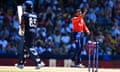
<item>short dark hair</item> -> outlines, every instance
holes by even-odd
[[[76,9],[75,13],[80,12],[82,10],[80,9]]]

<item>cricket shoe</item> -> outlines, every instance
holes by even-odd
[[[15,64],[15,68],[16,67],[20,69],[23,69],[24,67],[24,65],[22,64]]]
[[[78,64],[76,65],[75,66],[75,67],[84,68],[86,67],[82,64]]]
[[[39,63],[41,64],[37,64],[36,69],[40,69],[40,68],[45,66],[45,63],[43,62]]]

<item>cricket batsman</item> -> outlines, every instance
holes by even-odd
[[[21,20],[20,25],[19,35],[24,36],[24,47],[20,49],[19,56],[19,60],[17,65],[16,63],[16,67],[20,68],[21,69],[25,68],[24,67],[25,60],[26,56],[25,58],[25,54],[24,50],[29,53],[30,57],[34,62],[36,67],[36,69],[38,69],[46,64],[43,64],[45,63],[40,60],[42,59],[40,59],[38,54],[34,47],[34,43],[36,31],[37,23],[38,25],[38,19],[37,21],[38,18],[36,14],[36,13],[33,12],[33,5],[32,1],[28,0],[26,1],[24,2],[26,3],[23,3],[24,12],[22,13],[19,11],[18,10],[18,14],[20,17],[18,18],[22,18],[19,20]],[[23,10],[21,8],[19,10]],[[20,14],[22,15],[19,15]]]

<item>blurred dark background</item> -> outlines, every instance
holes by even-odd
[[[100,41],[99,54],[103,60],[108,59],[119,59],[120,51],[120,0],[31,0],[34,4],[34,10],[37,14],[39,18],[39,27],[37,28],[35,44],[35,48],[38,52],[41,58],[52,58],[50,57],[58,58],[71,58],[72,55],[74,50],[75,50],[75,44],[72,40],[72,28],[71,19],[74,15],[74,13],[75,9],[80,8],[82,11],[85,7],[88,11],[85,17],[85,21],[91,32],[91,36],[90,38],[94,41]],[[0,0],[0,57],[4,57],[9,58],[17,57],[18,53],[17,49],[21,38],[18,34],[19,23],[17,13],[17,5],[22,5],[22,2],[23,4],[25,0]],[[87,54],[86,49],[83,49],[82,54],[83,56],[87,56]],[[87,37],[84,38],[87,40]],[[86,44],[86,43],[87,42],[83,43]]]

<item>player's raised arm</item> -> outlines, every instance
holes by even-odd
[[[84,7],[84,12],[82,14],[83,18],[85,16],[88,10],[85,8]]]

